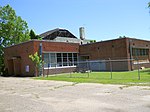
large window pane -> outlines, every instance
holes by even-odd
[[[73,58],[72,53],[68,53],[68,62],[69,66],[73,66]]]
[[[143,54],[143,49],[140,49],[140,56],[144,55]]]
[[[44,67],[48,67],[49,59],[49,54],[48,53],[44,53]]]
[[[63,53],[63,66],[67,66],[68,62],[67,64],[67,53]]]
[[[146,55],[150,54],[149,53],[149,49],[146,49]]]
[[[143,56],[148,55],[148,53],[149,49],[136,48],[133,48],[132,51],[133,54],[131,55],[136,56]]]
[[[51,67],[56,67],[56,54],[54,53],[50,53],[50,59]]]
[[[68,57],[72,57],[72,53],[68,53]]]
[[[62,65],[62,58],[61,53],[57,53],[57,67],[61,67]]]
[[[57,57],[62,57],[61,54],[62,53],[57,53]]]
[[[77,65],[77,53],[73,53],[74,65]]]
[[[77,60],[78,56],[77,58],[77,53],[44,53],[44,67],[59,67],[68,66],[72,66],[77,65]]]

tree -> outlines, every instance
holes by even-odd
[[[36,35],[36,37],[38,40],[42,40],[42,37],[38,35]]]
[[[9,5],[7,5],[3,7],[0,6],[0,73],[1,75],[4,70],[4,53],[3,49],[8,46],[20,43],[21,42],[22,42],[26,41],[30,39],[29,32],[27,24],[21,17],[16,15],[15,10],[13,10],[13,8]]]
[[[150,1],[148,4],[148,8],[150,8]]]
[[[148,7],[150,10],[150,2],[148,2]],[[149,12],[150,14],[150,11]]]
[[[40,69],[41,69],[44,62],[40,56],[39,56],[37,52],[36,53],[32,55],[33,54],[29,55],[29,57],[32,61],[34,63],[35,69],[35,76],[40,76],[38,74]]]
[[[36,35],[34,31],[31,29],[30,32],[30,37],[31,39],[35,39],[42,40],[42,38],[38,35]]]
[[[31,39],[37,39],[36,36],[35,32],[31,29],[30,31],[30,35],[29,33]]]

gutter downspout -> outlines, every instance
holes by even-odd
[[[133,70],[132,65],[132,48],[131,44],[132,40],[129,39],[129,47],[130,59],[130,64],[131,72]]]

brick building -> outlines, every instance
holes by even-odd
[[[40,44],[42,44],[42,51],[44,62],[45,62],[44,67],[44,73],[47,74],[48,66],[52,69],[49,72],[50,74],[57,73],[69,72],[71,69],[71,71],[75,68],[78,57],[79,48],[79,44],[77,43],[70,43],[56,42],[40,41],[36,40],[32,40],[30,41],[16,45],[11,46],[4,49],[5,54],[4,59],[5,57],[5,66],[7,67],[9,75],[15,75],[20,76],[18,75],[25,76],[34,76],[35,70],[34,64],[32,62],[29,58],[29,55],[39,51]],[[68,65],[67,61],[68,61],[69,58],[72,63],[71,65]],[[48,65],[49,62],[52,65]]]
[[[44,61],[44,66],[43,73],[46,74],[65,73],[69,72],[74,71],[78,65],[78,62],[81,61],[87,60],[91,61],[96,60],[105,60],[112,59],[110,60],[132,59],[138,59],[141,67],[150,67],[150,41],[142,40],[131,38],[120,38],[112,40],[90,43],[86,40],[85,42],[83,39],[78,39],[67,31],[57,29],[53,32],[49,32],[42,34],[44,35],[43,40],[33,40],[15,45],[7,47],[4,50],[4,61],[5,65],[8,70],[9,75],[22,76],[35,76],[35,69],[34,65],[30,59],[29,60],[29,55],[34,53],[36,52],[42,52],[42,57]],[[128,70],[132,70],[137,69],[137,62],[134,60],[127,60],[122,63],[122,61],[112,62],[113,66],[113,70],[118,71]],[[110,64],[104,61],[102,62],[100,66],[95,64],[91,65],[91,70],[101,70],[98,68],[104,68],[102,69],[106,71],[110,69],[109,65]],[[41,46],[43,50],[39,51]],[[72,41],[76,39],[77,39],[74,43]],[[54,38],[52,40],[52,37],[56,37]],[[64,39],[59,39],[62,37]],[[80,43],[85,43],[83,44]]]
[[[80,58],[83,60],[115,60],[113,61],[112,61],[113,67],[112,69],[116,71],[125,71],[137,69],[139,63],[140,66],[138,67],[146,67],[146,68],[150,67],[150,41],[142,40],[133,38],[129,38],[125,37],[126,38],[120,38],[112,40],[98,42],[84,45],[80,45],[79,52]],[[110,69],[109,63],[107,61],[105,64],[104,62],[102,67],[104,71]],[[138,59],[138,63],[137,65],[137,61]]]

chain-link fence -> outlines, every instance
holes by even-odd
[[[113,72],[115,72],[130,71],[137,70],[137,72],[136,72],[139,80],[140,78],[140,70],[146,68],[150,68],[150,64],[149,61],[144,61],[132,59],[121,59],[115,60],[110,59],[106,60],[101,60],[85,61],[81,61],[75,62],[74,61],[75,65],[70,63],[63,64],[61,65],[66,65],[60,67],[60,63],[58,67],[56,63],[55,65],[57,66],[51,67],[50,68],[50,64],[48,64],[48,68],[44,68],[44,75],[55,74],[66,73],[70,73],[70,74],[74,72],[79,73],[88,73],[88,77],[91,72],[108,72],[110,73],[110,77],[112,80],[113,76]]]

